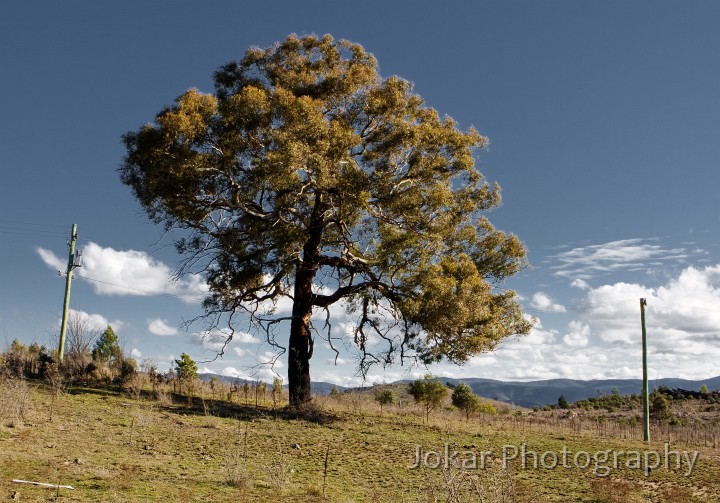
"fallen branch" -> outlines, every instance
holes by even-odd
[[[28,481],[17,479],[15,479],[11,482],[18,483],[34,485],[57,489],[61,489],[59,488],[74,490],[74,487],[68,485],[64,485],[45,483],[40,482]]]

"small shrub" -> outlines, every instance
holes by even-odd
[[[673,416],[669,419],[668,424],[671,426],[681,426],[684,424],[682,420],[679,418],[675,416]]]
[[[116,382],[122,386],[127,387],[131,384],[137,373],[137,363],[134,359],[130,358],[124,358],[119,362],[118,369],[118,375],[116,378]]]
[[[226,451],[224,457],[224,461],[223,465],[224,469],[225,481],[230,486],[241,488],[245,488],[249,486],[252,480],[252,476],[245,463],[245,460],[241,452],[237,451]]]
[[[497,415],[498,411],[492,403],[484,401],[481,401],[478,406],[477,411],[480,413],[491,415]],[[516,413],[517,417],[522,415],[522,411],[517,411]]]
[[[270,482],[271,486],[277,489],[281,489],[285,487],[289,481],[292,470],[290,462],[286,459],[284,455],[280,454],[279,458],[271,460],[270,462],[265,464],[264,468]]]
[[[24,421],[31,407],[31,400],[27,383],[24,379],[14,378],[0,378],[0,419],[7,421],[8,426],[14,426],[16,423]]]
[[[672,414],[671,411],[671,407],[668,399],[662,392],[655,390],[650,397],[650,405],[649,407],[650,417],[655,420],[662,421],[666,421],[670,419]]]
[[[340,399],[342,396],[342,394],[335,384],[334,386],[333,384],[333,388],[332,388],[330,393],[330,397],[334,399]]]
[[[569,409],[570,405],[566,398],[565,398],[564,394],[561,394],[558,399],[558,407],[559,407],[563,409]]]
[[[383,407],[387,405],[391,405],[397,402],[397,397],[395,392],[390,388],[382,387],[378,387],[375,391],[374,396],[374,400],[380,405],[381,415],[383,411]]]

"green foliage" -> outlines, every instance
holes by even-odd
[[[384,386],[380,386],[375,388],[374,395],[374,400],[380,404],[381,410],[381,414],[385,405],[391,405],[397,402],[397,396],[394,390],[390,388]]]
[[[446,395],[448,390],[439,379],[427,374],[422,379],[418,379],[409,385],[408,391],[414,399],[416,403],[422,403],[426,409],[426,420],[429,419],[429,415],[430,411],[435,409],[441,405],[443,400]]]
[[[335,384],[332,388],[330,394],[331,397],[336,399],[342,397],[342,394]]]
[[[470,414],[477,411],[480,407],[480,399],[467,384],[460,382],[455,388],[451,396],[453,405],[466,413],[466,419],[469,419]]]
[[[478,406],[477,411],[477,412],[490,415],[496,415],[498,412],[496,408],[492,403],[484,401],[481,401]]]
[[[652,419],[660,421],[668,421],[672,416],[671,406],[669,401],[665,394],[658,390],[654,390],[649,397],[649,412]]]
[[[175,360],[176,367],[175,368],[175,373],[178,380],[183,381],[191,381],[196,379],[199,377],[197,364],[192,360],[190,356],[185,353],[182,353],[179,359]]]
[[[273,407],[276,407],[278,398],[282,397],[283,390],[283,386],[282,381],[279,377],[275,377],[273,381],[271,392],[272,396],[273,403]]]
[[[112,327],[109,325],[96,342],[92,352],[93,358],[109,365],[113,365],[120,362],[123,358],[123,354],[119,344],[119,339]]]
[[[616,388],[608,394],[603,394],[575,402],[576,407],[587,410],[594,410],[603,409],[612,412],[625,409],[631,409],[641,404],[640,396],[635,394],[629,395],[621,395]]]
[[[700,392],[703,394],[709,394],[709,392],[708,388],[706,384],[702,384],[701,389],[700,387]]]
[[[137,374],[137,363],[135,359],[131,358],[123,358],[118,365],[118,375],[116,379],[117,383],[123,386],[128,385]]]
[[[35,341],[28,347],[23,344],[16,338],[0,360],[0,377],[23,378],[39,378],[44,377],[49,365],[53,362],[53,358],[50,352],[43,346],[39,346]]]
[[[564,409],[569,409],[570,405],[564,395],[565,394],[561,394],[558,399],[558,407]]]
[[[190,89],[157,115],[154,123],[123,136],[127,152],[119,174],[154,221],[183,231],[176,245],[188,265],[198,265],[208,281],[211,293],[204,303],[208,313],[235,313],[241,305],[251,311],[281,297],[292,297],[294,317],[290,327],[289,380],[291,403],[310,400],[311,313],[343,300],[357,317],[354,339],[361,350],[360,371],[365,374],[373,363],[390,364],[400,355],[430,363],[444,358],[459,363],[494,347],[508,335],[528,333],[532,324],[524,317],[514,291],[494,287],[526,266],[524,246],[516,236],[496,230],[485,214],[501,203],[499,186],[491,186],[475,168],[474,151],[485,147],[488,141],[472,128],[462,132],[451,118],[441,116],[413,92],[411,83],[398,77],[381,78],[375,58],[357,44],[327,36],[291,37],[267,49],[251,48],[241,60],[227,64],[214,73],[215,91],[212,95]],[[386,345],[367,345],[370,335],[379,334]],[[260,325],[274,322],[263,315],[251,319]],[[327,293],[312,291],[319,281]]]
[[[275,377],[273,381],[272,392],[273,394],[278,395],[282,394],[283,388],[282,381],[279,377]]]

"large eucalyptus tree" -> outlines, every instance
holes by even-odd
[[[215,92],[207,95],[191,88],[158,114],[154,122],[124,136],[127,153],[119,173],[152,219],[177,232],[176,247],[185,258],[181,271],[202,270],[211,290],[204,304],[206,315],[233,328],[241,313],[264,330],[272,345],[279,328],[289,326],[288,373],[291,405],[298,406],[310,400],[310,366],[314,336],[320,334],[333,346],[326,325],[313,327],[312,313],[342,302],[355,318],[353,333],[359,352],[358,369],[364,373],[375,363],[385,365],[407,358],[429,363],[443,358],[460,363],[481,352],[492,349],[507,335],[528,333],[531,325],[522,313],[514,292],[500,288],[502,281],[525,266],[525,247],[515,236],[496,230],[484,214],[500,203],[499,186],[489,185],[475,167],[474,151],[484,147],[487,140],[471,128],[463,133],[451,118],[442,118],[412,91],[412,84],[398,77],[381,78],[374,57],[357,44],[322,36],[290,37],[268,49],[250,48],[241,60],[224,65],[214,74]],[[284,297],[293,303],[290,316],[274,315],[273,306]]]

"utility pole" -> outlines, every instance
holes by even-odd
[[[77,225],[73,224],[71,232],[71,237],[69,243],[69,254],[66,275],[65,295],[64,300],[60,334],[59,349],[58,349],[60,364],[63,361],[67,322],[70,294],[72,274],[73,269],[81,266],[79,256],[76,256],[75,247],[77,239]]]
[[[641,298],[640,301],[641,321],[642,333],[642,355],[643,377],[643,386],[642,390],[643,400],[644,422],[644,441],[649,443],[650,439],[649,416],[648,374],[647,369],[647,339],[645,321],[645,308],[647,303],[645,298]]]

